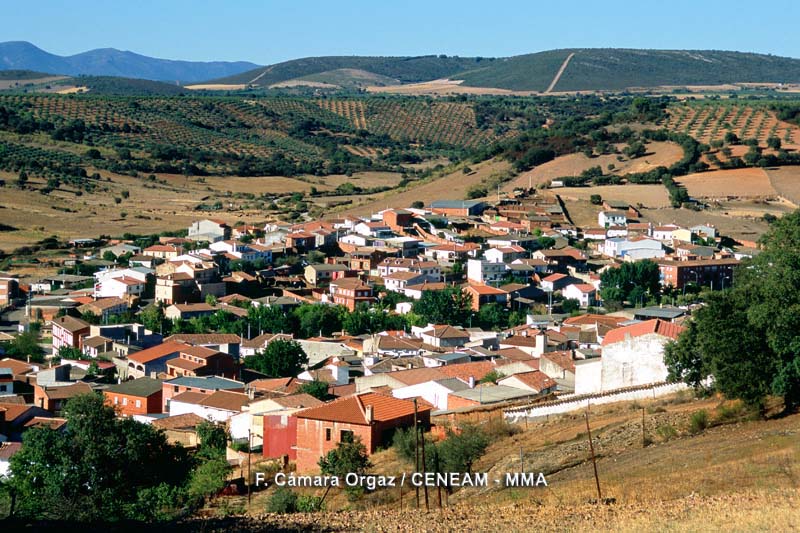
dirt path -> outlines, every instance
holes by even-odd
[[[557,72],[555,76],[546,90],[545,93],[551,93],[554,89],[560,78],[566,69],[570,61],[576,53],[570,53],[568,57],[566,58]]]

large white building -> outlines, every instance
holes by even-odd
[[[603,392],[616,389],[662,382],[667,379],[667,368],[664,362],[664,347],[668,342],[676,339],[683,330],[681,326],[658,319],[654,319],[611,330],[604,337],[602,345],[600,390],[590,392]],[[585,389],[585,385],[577,383],[580,372],[576,378],[576,391]]]

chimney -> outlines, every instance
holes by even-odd
[[[473,376],[469,376],[468,383],[469,388],[471,389],[475,388],[476,383],[475,381],[475,377]]]
[[[255,391],[256,390],[251,387],[250,386],[247,390],[247,394],[249,399],[252,400],[254,399]]]
[[[373,406],[368,404],[365,408],[365,412],[366,422],[370,425],[373,421]]]
[[[150,377],[153,379],[157,379],[157,372],[155,371],[151,371],[150,373]]]

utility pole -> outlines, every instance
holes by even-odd
[[[422,463],[423,480],[426,470],[426,464],[425,447],[424,434],[422,431],[420,437],[422,448],[421,457]],[[424,486],[424,495],[426,508],[426,512],[430,510],[429,505],[429,498],[427,482]]]
[[[645,409],[643,406],[642,411],[642,444],[643,448],[646,447],[646,433],[645,420]]]
[[[252,445],[251,434],[251,430],[249,427],[248,432],[248,462],[247,483],[248,505],[248,510],[250,509],[252,492],[251,485],[251,449]]]
[[[598,503],[602,502],[601,490],[597,468],[596,462],[596,458],[594,450],[589,422],[589,416],[588,405],[585,414],[585,418],[587,430],[588,440],[590,448],[593,466],[597,492],[598,496]]]
[[[414,423],[415,445],[415,471],[419,473],[419,440],[418,423],[417,400],[416,398],[413,399],[414,411]],[[420,503],[419,487],[418,484],[415,488],[416,498],[416,508],[419,509]]]

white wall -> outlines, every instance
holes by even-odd
[[[592,358],[594,359],[580,360],[575,361],[575,394],[591,394],[600,392],[602,388],[602,367],[601,358]]]
[[[602,358],[602,390],[606,391],[626,387],[662,382],[666,380],[668,372],[663,360],[664,346],[669,339],[663,336],[655,334],[649,334],[631,338],[615,343],[604,346]]]
[[[439,410],[447,410],[447,405],[448,397],[451,391],[445,387],[435,382],[427,382],[418,384],[392,390],[392,394],[395,398],[406,399],[416,397],[421,397],[426,401],[432,404]]]
[[[651,387],[644,387],[634,390],[625,390],[600,396],[585,396],[573,395],[562,397],[563,399],[552,402],[547,402],[537,406],[511,408],[504,410],[504,417],[511,422],[518,422],[527,418],[538,418],[586,409],[590,406],[626,401],[656,398],[689,388],[685,383],[676,383],[674,384],[658,384]]]

